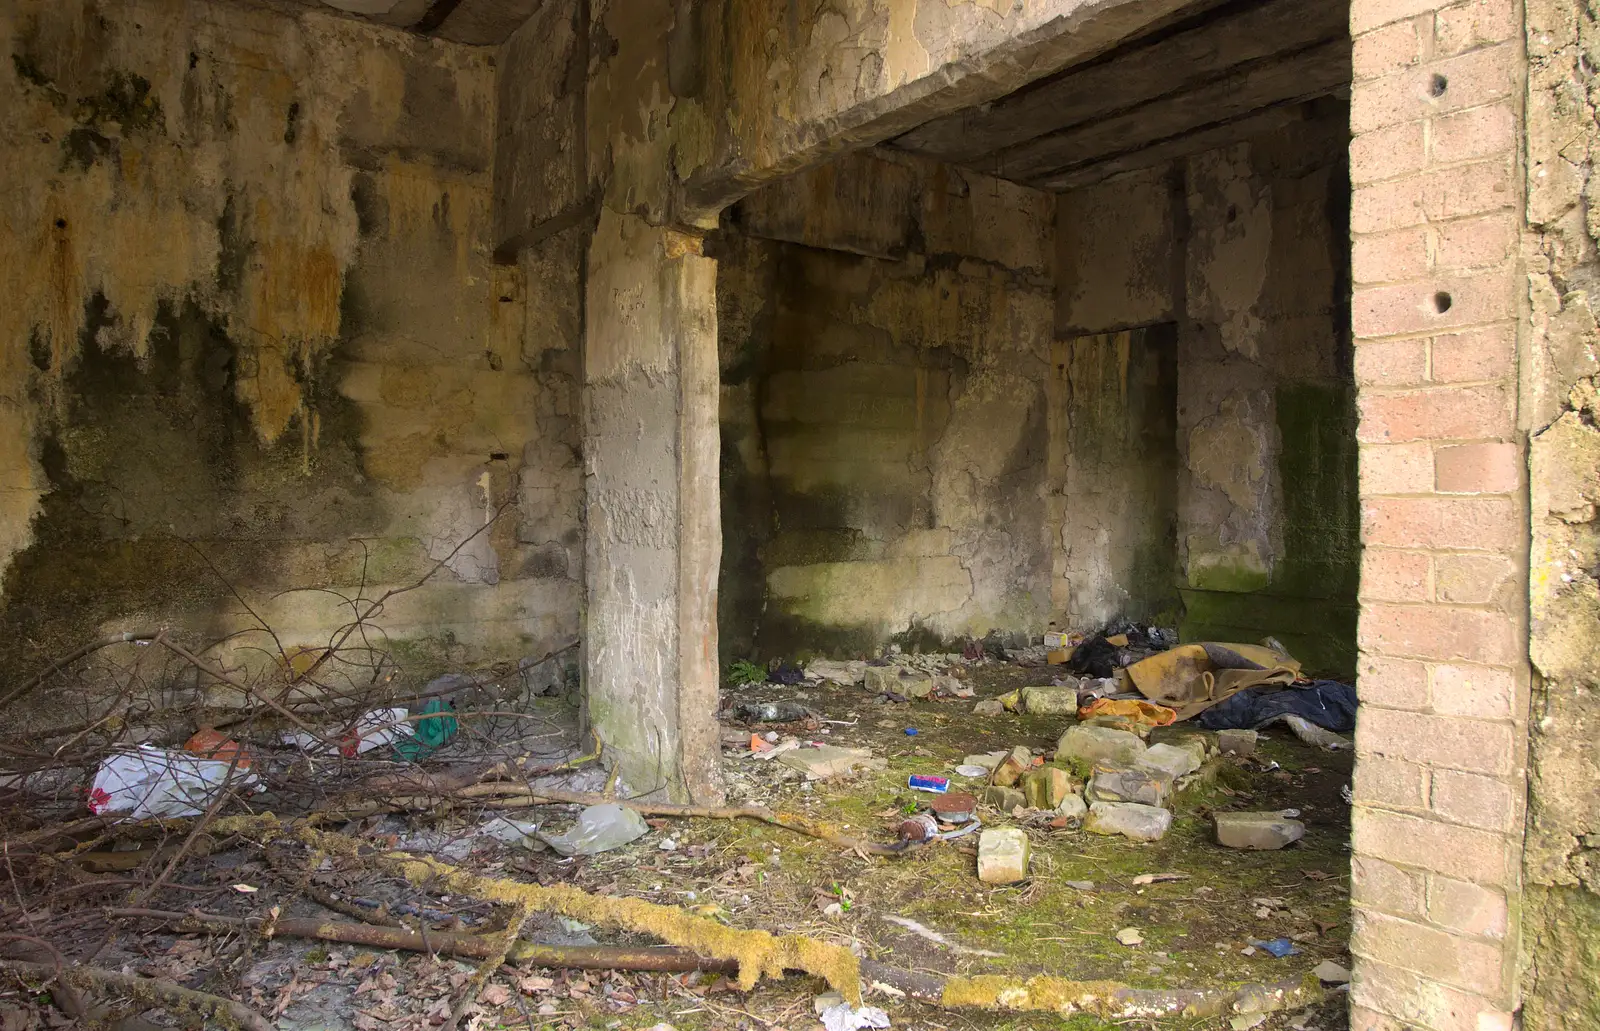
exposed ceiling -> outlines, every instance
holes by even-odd
[[[891,141],[889,145],[1047,190],[1065,190],[1238,141],[1305,116],[1305,103],[1348,89],[1351,77],[1351,44],[1348,34],[1348,5],[1333,0],[1231,0],[1125,44],[1090,61],[1053,74],[999,100],[931,121]]]
[[[499,45],[529,18],[540,5],[543,0],[300,0],[304,4],[324,10],[331,9],[371,21],[457,42],[476,45]]]

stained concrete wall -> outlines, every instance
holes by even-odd
[[[1056,327],[1064,339],[1176,323],[1177,587],[1183,603],[1185,639],[1255,640],[1272,633],[1313,669],[1353,672],[1357,527],[1353,394],[1348,337],[1346,107],[1337,101],[1306,105],[1298,122],[1238,145],[1064,194],[1058,209],[1061,280]],[[1097,622],[1134,599],[1161,591],[1138,581],[1161,573],[1144,562],[1150,533],[1097,541],[1095,529],[1124,519],[1125,491],[1093,497],[1074,494],[1065,512],[1064,595],[1072,622]]]
[[[1042,630],[1049,617],[1050,536],[1044,519],[1047,454],[1045,375],[1052,317],[1051,197],[1007,183],[904,156],[860,154],[755,195],[735,210],[720,258],[719,313],[723,375],[724,557],[721,618],[725,655],[791,655],[801,651],[856,653],[880,646],[893,634],[950,637],[1001,628]]]
[[[1526,6],[1529,71],[1527,101],[1527,232],[1524,242],[1531,313],[1523,363],[1523,426],[1529,431],[1532,544],[1530,589],[1531,655],[1535,669],[1524,895],[1524,1023],[1532,1031],[1587,1028],[1600,1024],[1600,864],[1600,746],[1595,735],[1600,712],[1600,522],[1600,366],[1595,355],[1600,328],[1591,300],[1600,280],[1600,223],[1597,219],[1595,162],[1600,136],[1593,109],[1593,66],[1600,44],[1600,27],[1592,8],[1538,0]]]
[[[208,641],[250,623],[228,588],[237,588],[289,646],[323,644],[349,611],[336,596],[311,589],[374,593],[418,580],[439,560],[449,559],[428,585],[390,600],[379,622],[409,673],[493,657],[539,654],[576,636],[580,565],[574,419],[577,253],[570,245],[525,259],[560,266],[572,297],[541,283],[526,298],[522,271],[489,262],[492,130],[495,104],[492,52],[436,42],[339,18],[224,3],[23,2],[0,10],[8,61],[0,71],[0,124],[7,186],[0,204],[0,564],[4,665],[20,671],[100,631],[158,625]],[[510,507],[491,529],[451,553],[503,505]]]

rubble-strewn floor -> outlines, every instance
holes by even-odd
[[[620,850],[571,860],[469,836],[484,812],[374,817],[346,830],[405,847],[431,847],[476,870],[690,907],[735,926],[811,935],[905,967],[933,971],[1116,980],[1149,988],[1292,979],[1329,958],[1347,966],[1349,813],[1339,790],[1349,783],[1351,758],[1302,745],[1282,729],[1265,734],[1256,759],[1216,761],[1208,777],[1179,798],[1172,832],[1153,845],[1046,826],[1049,817],[979,812],[987,826],[1027,826],[1033,849],[1032,878],[1016,887],[986,886],[975,875],[976,836],[929,846],[895,858],[870,858],[764,824],[705,819],[652,821],[652,833]],[[68,899],[57,898],[31,915],[68,956],[152,974],[252,1002],[284,1028],[439,1028],[474,968],[473,962],[297,940],[182,935],[86,916],[75,929]],[[949,774],[965,755],[1022,745],[1049,752],[1071,717],[973,716],[973,701],[883,703],[859,688],[762,685],[729,693],[725,701],[797,699],[830,719],[806,736],[871,749],[888,767],[852,778],[810,784],[777,763],[726,755],[729,802],[754,801],[828,821],[848,834],[889,842],[901,818],[932,797],[906,788],[909,773]],[[795,976],[744,995],[718,976],[504,969],[481,995],[483,1006],[462,1027],[507,1028],[817,1028],[812,1002],[821,982]],[[304,894],[305,883],[272,868],[260,854],[226,850],[182,867],[159,907],[257,916],[278,905],[285,915],[330,915]],[[310,884],[314,891],[455,912],[475,931],[494,918],[484,904],[434,895],[342,860],[324,862]],[[1308,830],[1300,843],[1279,852],[1237,852],[1213,844],[1208,812],[1227,809],[1299,809]],[[903,1028],[1095,1028],[1100,1021],[944,1011],[879,995],[870,999]],[[988,664],[973,671],[978,700],[1051,678],[1047,669]],[[4,1027],[65,1026],[41,1000],[9,988],[0,998]],[[648,944],[647,940],[546,918],[534,936],[549,943]],[[1268,1017],[1263,1028],[1343,1028],[1344,995],[1336,992],[1323,1007]],[[885,918],[909,917],[966,950],[997,952],[999,957],[951,951]],[[1249,942],[1292,937],[1300,954],[1277,960]],[[1143,943],[1124,947],[1114,936],[1126,927],[1139,929]],[[1163,1026],[1223,1028],[1226,1020],[1172,1021]],[[1138,874],[1184,874],[1183,879],[1138,885]],[[136,904],[100,893],[100,905]],[[544,810],[553,824],[569,817]]]

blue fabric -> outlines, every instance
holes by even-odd
[[[1207,709],[1195,718],[1195,722],[1207,729],[1257,729],[1286,714],[1298,715],[1317,725],[1338,733],[1348,733],[1354,730],[1357,699],[1354,687],[1336,681],[1318,680],[1306,685],[1268,686],[1242,691]]]

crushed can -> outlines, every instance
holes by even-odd
[[[948,791],[950,783],[948,778],[938,776],[913,774],[908,779],[908,785],[911,789],[941,794]]]

